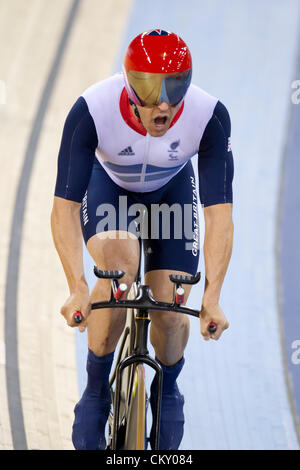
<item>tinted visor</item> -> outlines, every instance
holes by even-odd
[[[156,106],[163,102],[166,102],[170,105],[175,106],[181,101],[186,93],[191,82],[192,72],[192,68],[183,72],[166,74],[160,73],[150,73],[134,71],[129,71],[127,76],[130,87],[133,92],[136,99],[135,102],[142,106]]]

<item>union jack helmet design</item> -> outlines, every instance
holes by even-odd
[[[142,106],[156,106],[165,101],[170,105],[174,106],[181,102],[185,95],[191,82],[192,72],[192,58],[188,47],[184,41],[176,34],[162,29],[154,29],[142,33],[132,40],[128,47],[123,60],[123,72],[125,81],[125,85],[129,98],[136,104]]]

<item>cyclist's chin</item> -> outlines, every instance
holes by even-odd
[[[151,124],[148,125],[146,129],[149,134],[153,137],[160,137],[164,135],[168,130],[170,126],[170,122],[167,122],[165,125],[161,126],[157,126],[153,124],[153,122],[151,122]]]

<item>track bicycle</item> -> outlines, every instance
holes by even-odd
[[[184,284],[197,284],[200,279],[200,271],[194,276],[186,276],[171,274],[169,277],[174,286],[173,302],[169,303],[156,301],[153,297],[150,286],[141,284],[140,267],[126,299],[121,299],[127,289],[126,284],[120,282],[125,273],[121,270],[103,271],[94,266],[94,274],[101,279],[111,279],[111,295],[109,301],[93,302],[91,309],[116,308],[127,308],[126,324],[121,337],[119,350],[114,370],[110,378],[111,408],[108,420],[108,427],[107,450],[147,450],[149,439],[147,435],[147,423],[146,419],[149,400],[146,389],[145,380],[145,370],[144,365],[150,366],[157,375],[157,392],[155,412],[153,417],[154,433],[154,450],[159,450],[159,436],[162,393],[162,369],[160,365],[154,358],[150,357],[147,345],[148,341],[148,329],[150,321],[149,310],[171,311],[183,314],[188,314],[199,318],[199,311],[182,306],[184,299]],[[81,312],[76,312],[73,319],[79,324],[82,320]],[[208,327],[211,334],[216,331],[215,323],[210,323]]]

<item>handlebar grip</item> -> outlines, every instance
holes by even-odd
[[[215,333],[217,329],[217,325],[213,322],[210,322],[208,326],[208,329],[209,333],[213,334],[214,333]]]
[[[76,324],[80,324],[82,322],[83,318],[82,314],[80,313],[82,312],[77,311],[73,316],[73,318]]]

